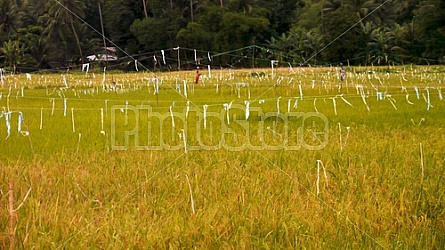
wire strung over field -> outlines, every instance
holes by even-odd
[[[0,94],[0,146],[6,171],[0,178],[16,181],[21,204],[10,210],[19,215],[16,238],[25,245],[47,246],[47,242],[56,242],[59,247],[78,246],[79,242],[95,242],[102,228],[122,223],[117,217],[130,221],[130,225],[119,227],[136,233],[127,235],[143,245],[163,242],[165,238],[146,228],[136,228],[130,215],[136,207],[144,207],[137,220],[151,220],[154,228],[181,228],[187,236],[180,235],[177,240],[184,240],[193,229],[185,229],[179,221],[194,221],[187,226],[215,234],[211,238],[197,237],[201,244],[219,237],[233,245],[244,244],[236,229],[258,224],[270,228],[265,232],[249,229],[249,234],[256,235],[291,228],[292,232],[274,236],[273,246],[320,246],[314,242],[303,240],[298,243],[289,240],[297,234],[331,242],[317,233],[321,230],[329,235],[340,230],[342,237],[354,242],[358,234],[362,246],[387,248],[397,237],[410,246],[432,246],[443,239],[427,227],[439,230],[443,199],[441,195],[443,172],[443,127],[444,103],[441,89],[445,78],[445,73],[441,67],[403,67],[344,67],[344,79],[340,67],[313,68],[309,67],[287,68],[274,67],[250,70],[213,70],[202,72],[196,82],[196,71],[118,73],[99,70],[71,71],[60,74],[29,73],[16,75],[2,74]],[[27,229],[27,221],[44,217],[65,237],[37,234],[45,228]],[[213,212],[233,224],[223,236],[212,229],[221,224],[208,214]],[[100,245],[115,246],[108,236],[102,236]],[[408,222],[417,230],[399,228],[397,223]],[[138,239],[140,231],[157,238]],[[379,236],[389,230],[397,231],[398,235]],[[37,211],[42,201],[49,209]],[[418,241],[419,237],[428,237],[428,242]],[[113,220],[99,221],[105,216]],[[62,213],[56,203],[64,207]],[[213,227],[203,226],[214,222]]]
[[[1,74],[2,89],[0,93],[0,100],[4,106],[2,116],[5,120],[5,139],[10,137],[12,123],[19,134],[29,136],[30,131],[22,132],[22,123],[33,130],[38,129],[42,134],[48,123],[57,123],[59,119],[71,118],[72,126],[67,126],[65,132],[75,132],[75,113],[89,118],[88,128],[94,127],[104,135],[112,122],[108,116],[114,106],[124,107],[126,117],[129,110],[138,107],[150,107],[151,111],[160,114],[168,114],[173,122],[176,116],[188,116],[191,109],[205,115],[209,112],[227,112],[225,123],[230,123],[229,109],[233,106],[232,116],[238,115],[237,119],[259,119],[250,116],[251,111],[261,109],[262,113],[273,112],[278,116],[298,112],[313,112],[327,116],[340,117],[351,112],[364,112],[372,115],[373,111],[389,108],[386,112],[397,112],[401,108],[418,107],[427,112],[443,99],[441,88],[445,75],[440,67],[383,67],[346,67],[344,79],[342,79],[341,67],[313,68],[309,67],[287,68],[278,68],[274,67],[252,70],[209,70],[201,75],[198,82],[194,81],[195,71],[181,71],[155,74],[151,72],[123,73],[100,71],[66,72],[62,74],[33,74],[29,73],[17,75]],[[77,131],[81,130],[82,125],[77,125]],[[35,120],[31,125],[30,120]]]

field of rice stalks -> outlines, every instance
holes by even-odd
[[[386,68],[347,67],[346,80],[340,81],[339,68],[254,69],[204,72],[198,84],[194,82],[195,72],[134,73],[114,72],[68,72],[61,74],[41,74],[5,75],[1,77],[0,104],[2,110],[0,122],[0,248],[36,249],[441,249],[445,244],[444,164],[445,160],[445,104],[441,90],[445,80],[445,69],[441,67],[406,66]]]

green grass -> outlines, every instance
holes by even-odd
[[[307,68],[290,74],[285,68],[275,73],[283,79],[274,87],[278,77],[271,79],[270,69],[257,70],[266,73],[266,78],[250,77],[252,70],[215,71],[212,78],[203,79],[200,85],[193,85],[193,72],[157,73],[161,80],[159,96],[153,94],[153,82],[149,87],[143,77],[152,78],[154,74],[108,74],[106,84],[111,84],[111,76],[116,83],[125,85],[125,90],[117,93],[102,91],[102,75],[67,74],[68,90],[60,90],[64,85],[61,75],[33,75],[33,81],[26,80],[25,76],[7,77],[1,91],[0,107],[14,112],[11,117],[11,135],[7,138],[5,118],[0,119],[0,210],[0,246],[8,248],[8,185],[13,181],[15,206],[19,205],[30,188],[30,194],[17,212],[15,238],[18,249],[328,249],[439,249],[445,244],[444,163],[445,159],[444,102],[439,97],[439,90],[445,77],[442,67],[390,68],[389,79],[385,68],[357,68],[348,68],[347,80],[339,93],[336,68],[313,69]],[[237,136],[224,134],[227,144],[233,147],[243,147],[249,138],[251,145],[282,145],[282,139],[271,131],[284,135],[284,123],[272,116],[264,121],[262,142],[259,135],[261,120],[256,111],[252,111],[247,127],[243,127],[244,103],[250,92],[251,108],[260,108],[263,113],[277,112],[277,98],[280,97],[280,114],[287,113],[289,98],[293,106],[296,97],[300,97],[299,84],[303,87],[303,99],[290,111],[316,115],[316,110],[328,120],[327,134],[318,136],[321,140],[326,136],[328,143],[320,150],[308,150],[304,145],[298,150],[229,150],[220,144],[223,129],[220,119],[209,116],[206,130],[200,122],[203,104],[209,105],[208,112],[221,113],[225,119],[223,104],[233,102],[230,128]],[[298,144],[298,137],[308,145],[320,145],[311,132],[324,130],[319,121],[294,117],[288,122],[290,142]],[[161,137],[166,145],[177,146],[174,150],[139,150],[134,145],[135,137],[130,135],[126,150],[113,150],[111,143],[113,125],[116,145],[125,145],[125,132],[138,128],[140,146],[148,145],[148,120],[151,124],[153,145],[159,145]],[[189,117],[185,119],[186,99],[175,91],[177,82],[182,85],[186,78],[188,82]],[[396,111],[388,99],[378,101],[373,86],[395,98]],[[18,111],[22,111],[24,118],[23,130],[29,131],[29,137],[17,133]],[[365,87],[370,113],[356,89],[357,83]],[[317,160],[321,160],[326,170],[327,183],[321,168],[317,195]],[[186,126],[189,152],[185,153],[182,140],[178,136]],[[134,109],[137,105],[149,105],[154,113],[140,110],[138,123]],[[197,138],[207,145],[214,146],[217,150],[192,149],[200,143]],[[335,116],[332,98],[340,94],[353,106],[336,97],[337,112]],[[169,106],[176,113],[175,128],[171,126]],[[427,111],[427,94],[425,87],[429,87],[432,108]],[[104,125],[105,135],[101,134],[101,109],[104,109]],[[161,126],[154,114],[166,116],[160,133]],[[66,113],[64,117],[63,95],[68,98]],[[401,91],[402,84],[406,87],[411,105],[406,100],[406,93]],[[72,108],[74,113],[75,133],[72,127]],[[414,86],[418,87],[420,99],[416,97]],[[239,99],[236,83],[246,83],[239,88]],[[375,70],[374,76],[362,73]],[[51,97],[55,103],[53,115]],[[44,121],[40,130],[41,113]],[[125,111],[127,99],[129,109]]]

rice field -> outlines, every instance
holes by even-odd
[[[445,81],[445,68],[437,66],[402,66],[396,67],[346,67],[346,79],[342,82],[337,67],[224,70],[203,71],[199,83],[195,83],[195,72],[105,72],[100,71],[41,74],[3,75],[0,92],[0,192],[0,248],[31,249],[441,249],[445,244],[444,164],[445,160],[445,105],[441,89]]]

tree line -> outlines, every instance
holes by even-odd
[[[297,65],[327,65],[338,64],[363,65],[434,64],[443,63],[445,52],[445,2],[441,0],[0,0],[0,68],[7,67],[12,71],[44,69],[79,65],[88,61],[87,56],[105,54],[104,47],[116,47],[120,68],[129,67],[134,60],[155,70],[164,68],[177,69],[204,64],[221,67],[240,67],[269,66],[271,60]],[[109,63],[102,61],[101,65]]]

